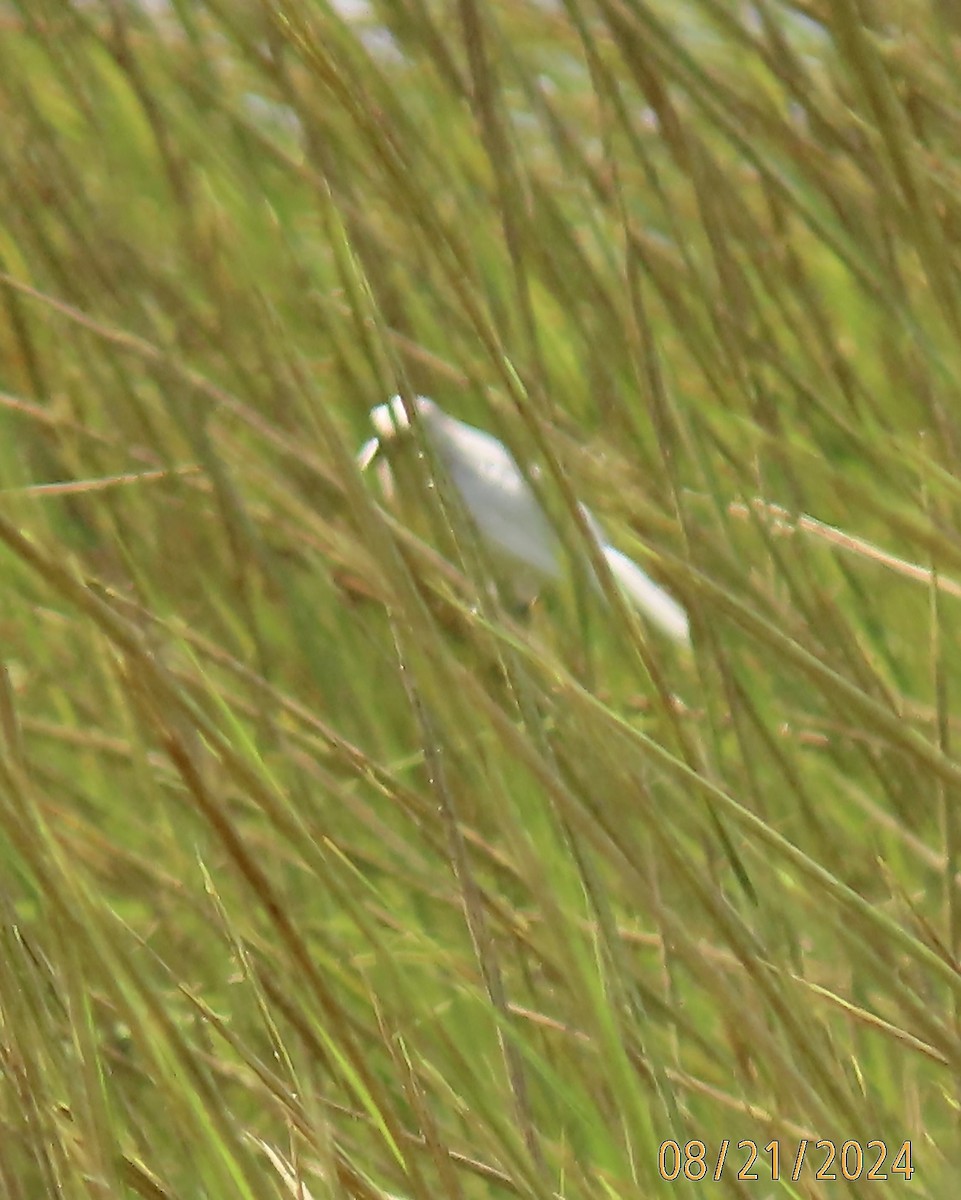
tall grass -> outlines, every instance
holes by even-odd
[[[0,539],[2,554],[0,713],[0,1185],[9,1197],[540,1197],[947,1195],[958,1161],[961,1052],[961,762],[955,755],[961,550],[959,22],[945,2],[626,0],[390,0],[342,9],[319,0],[171,0],[169,6],[106,0],[5,0],[0,18]],[[680,650],[572,577],[518,613],[424,487],[421,514],[391,509],[353,461],[373,404],[421,391],[541,467],[538,488],[572,554],[584,540],[575,496],[692,614],[693,651]]]

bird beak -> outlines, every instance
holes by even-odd
[[[393,397],[386,403],[374,407],[370,413],[370,421],[377,435],[364,443],[357,455],[356,460],[361,471],[366,472],[371,465],[376,463],[375,471],[383,494],[389,502],[394,502],[396,491],[393,475],[384,445],[396,438],[399,433],[409,429],[411,423],[400,396]],[[419,406],[431,403],[418,396],[417,401]]]
[[[379,437],[373,437],[363,444],[356,457],[356,460],[361,471],[365,472],[374,461],[382,449]]]
[[[383,443],[395,438],[399,432],[410,429],[410,421],[400,396],[393,396],[391,400],[372,409],[369,416],[370,421],[377,435],[364,443],[357,456],[357,461],[361,471],[365,471],[383,449]],[[422,398],[418,397],[418,404],[426,403]]]

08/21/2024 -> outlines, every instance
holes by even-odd
[[[731,1139],[721,1139],[716,1155],[708,1156],[708,1146],[701,1140],[690,1140],[682,1146],[674,1140],[663,1141],[659,1147],[658,1172],[662,1179],[672,1181],[681,1176],[692,1181],[707,1179],[720,1182],[726,1171],[736,1170],[737,1179],[743,1181],[757,1180],[762,1176],[775,1181],[786,1178],[798,1183],[804,1170],[812,1172],[816,1180],[886,1180],[895,1176],[910,1180],[914,1172],[911,1143],[907,1141],[891,1148],[882,1140],[870,1140],[863,1146],[859,1141],[849,1140],[839,1144],[833,1141],[801,1139],[792,1147],[773,1140],[760,1148],[754,1140],[742,1139],[736,1143],[737,1154],[731,1154]]]

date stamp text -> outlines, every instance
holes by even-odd
[[[742,1139],[735,1144],[729,1139],[722,1139],[715,1152],[704,1142],[696,1139],[682,1144],[673,1140],[663,1141],[659,1147],[658,1170],[662,1180],[673,1181],[681,1176],[690,1181],[708,1180],[720,1181],[726,1172],[736,1173],[738,1181],[789,1179],[797,1183],[806,1171],[818,1181],[911,1179],[914,1173],[911,1141],[890,1145],[879,1139],[863,1143],[851,1139],[839,1144],[833,1141],[801,1139],[794,1146],[773,1140],[761,1147],[754,1140]]]

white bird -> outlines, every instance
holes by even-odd
[[[556,580],[562,576],[563,558],[561,543],[527,479],[508,448],[491,435],[445,414],[431,399],[419,395],[413,400],[417,415],[431,447],[449,475],[469,516],[487,545],[500,552],[518,566],[542,579]],[[620,591],[635,609],[674,641],[688,643],[690,639],[688,618],[684,609],[627,556],[607,543],[603,530],[584,505],[578,505]],[[357,457],[361,468],[366,470],[386,443],[411,426],[400,396],[371,409],[370,419],[377,435],[365,443]]]

